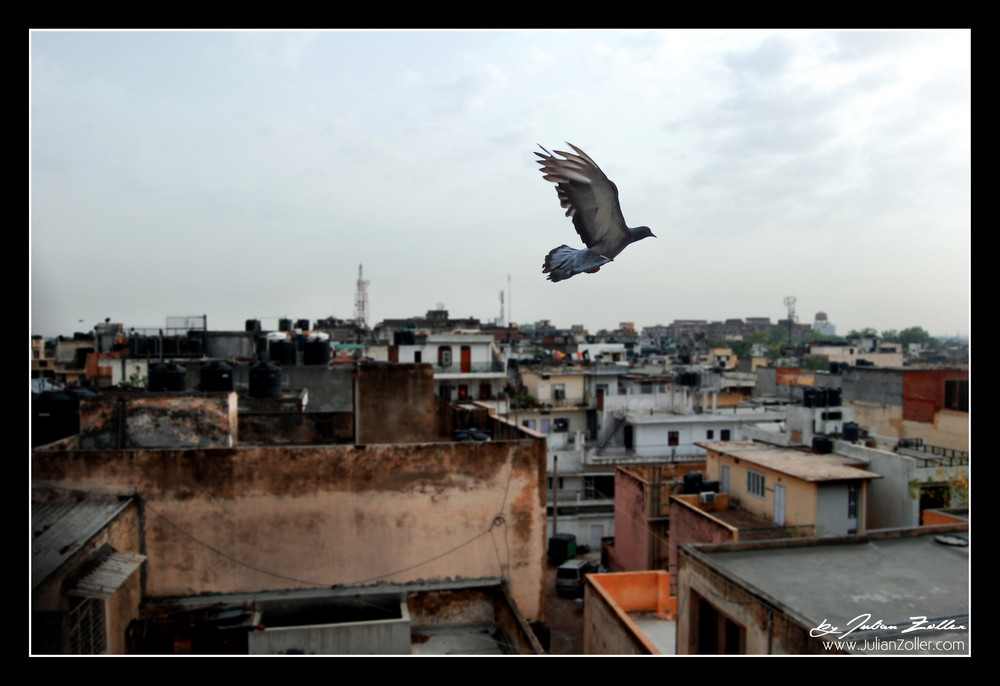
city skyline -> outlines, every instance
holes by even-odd
[[[358,263],[364,264],[372,322],[420,315],[441,303],[455,317],[497,318],[502,290],[515,323],[548,319],[562,328],[581,323],[592,332],[633,320],[638,328],[684,319],[785,318],[784,297],[794,294],[800,323],[823,310],[840,333],[870,327],[879,331],[921,326],[934,336],[968,334],[971,268],[971,37],[969,31],[229,31],[35,31],[30,34],[30,333],[48,336],[87,330],[106,317],[138,327],[160,327],[167,316],[207,314],[211,329],[241,329],[246,318],[353,318]],[[564,149],[567,140],[587,151],[618,186],[626,220],[657,234],[596,273],[553,285],[540,273],[543,255],[561,243],[582,247],[551,186],[539,177],[533,149]]]

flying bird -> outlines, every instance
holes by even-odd
[[[570,143],[568,144],[576,154],[557,151],[553,154],[539,144],[545,154],[535,151],[545,180],[555,183],[560,203],[566,210],[566,216],[571,217],[577,232],[587,247],[579,250],[566,245],[559,246],[548,253],[544,261],[543,271],[553,283],[564,280],[582,272],[595,273],[604,265],[610,262],[630,244],[650,236],[655,237],[648,226],[631,228],[626,225],[619,203],[617,187],[585,152]]]

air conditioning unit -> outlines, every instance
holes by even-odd
[[[703,504],[714,504],[716,497],[716,492],[701,492],[700,495],[700,502]]]

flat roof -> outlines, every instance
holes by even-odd
[[[801,450],[748,441],[707,441],[694,443],[695,445],[765,468],[785,474],[809,482],[872,479],[883,478],[878,474],[851,465],[863,463],[841,455],[806,452]]]
[[[956,531],[956,526],[911,533],[885,530],[860,536],[806,539],[801,545],[790,545],[786,542],[748,545],[685,546],[696,557],[764,597],[768,603],[780,603],[794,617],[812,629],[824,622],[844,632],[861,623],[894,626],[898,629],[855,630],[847,637],[861,644],[850,652],[884,652],[872,647],[866,650],[864,639],[900,638],[902,629],[912,629],[902,637],[927,641],[962,642],[962,653],[969,651],[969,562],[970,554],[969,531]],[[928,625],[946,623],[951,629],[929,630]],[[842,637],[832,633],[822,638],[833,641]],[[927,618],[925,624],[911,618]]]
[[[627,413],[628,422],[633,425],[647,425],[685,423],[731,423],[735,421],[739,423],[754,422],[779,422],[785,420],[785,415],[781,413],[759,411],[761,412],[739,412],[671,413],[663,412],[652,414]]]

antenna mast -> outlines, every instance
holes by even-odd
[[[795,319],[795,310],[796,296],[786,296],[784,300],[784,305],[786,306],[788,314],[788,344],[792,345],[792,335],[793,323]]]
[[[359,267],[355,303],[355,326],[362,329],[367,328],[368,312],[368,300],[367,287],[370,282],[363,279],[362,266],[359,262]]]

